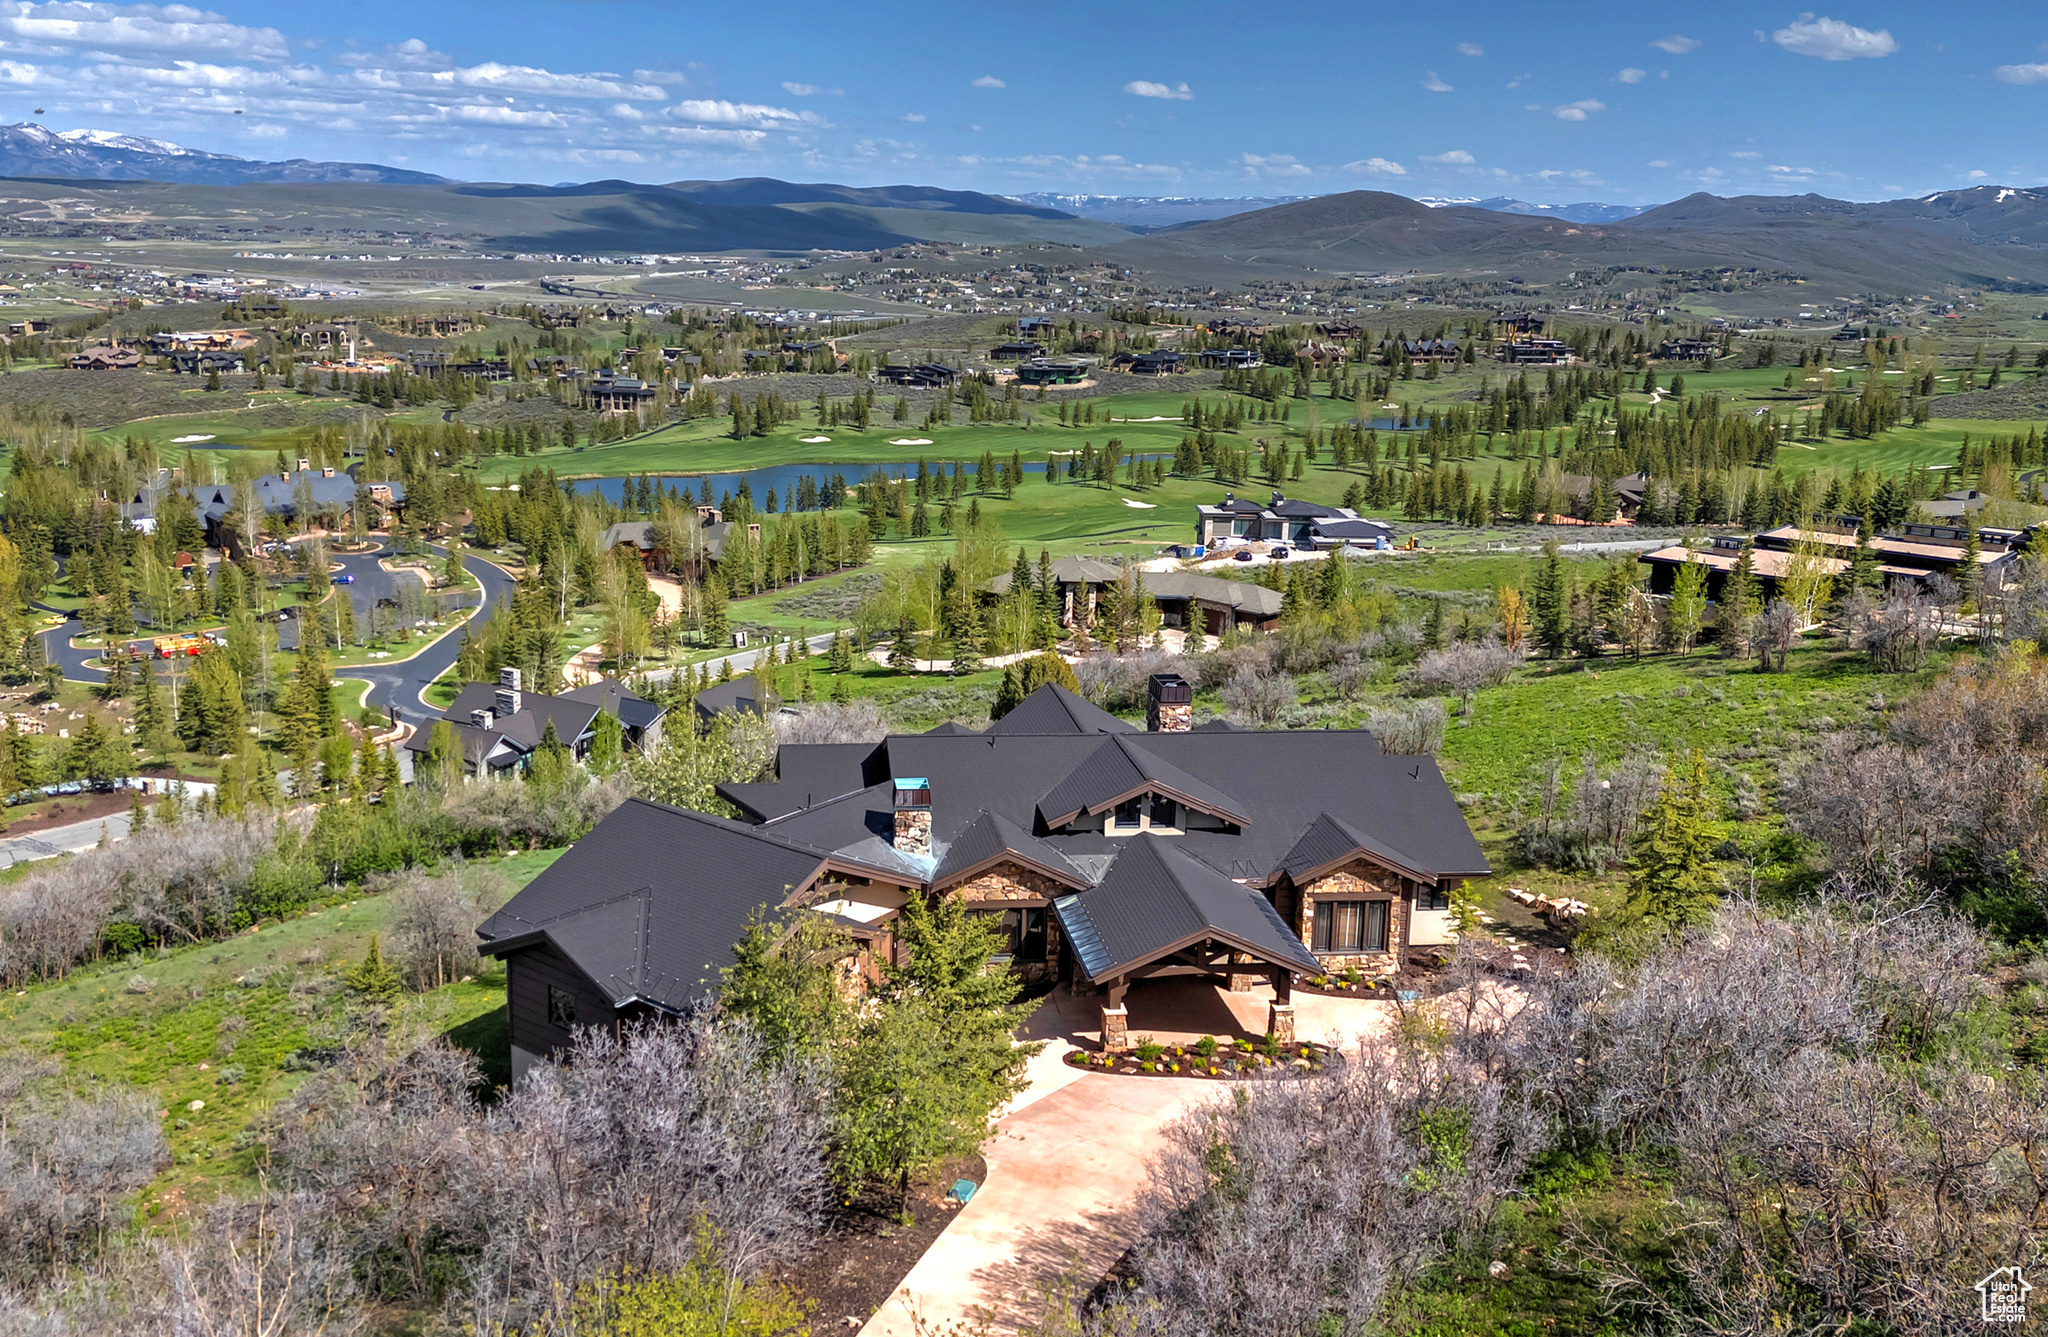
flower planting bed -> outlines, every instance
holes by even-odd
[[[1428,996],[1426,982],[1408,978],[1362,977],[1351,979],[1341,976],[1312,976],[1295,980],[1294,992],[1333,997],[1362,998],[1392,1001],[1399,997],[1405,1002]]]
[[[1245,1040],[1227,1042],[1210,1039],[1188,1045],[1163,1045],[1143,1040],[1122,1054],[1104,1054],[1075,1050],[1066,1056],[1067,1065],[1090,1071],[1119,1075],[1154,1076],[1231,1080],[1268,1072],[1303,1072],[1317,1070],[1330,1060],[1329,1047],[1306,1042],[1284,1044]]]

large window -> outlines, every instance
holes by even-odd
[[[550,984],[547,989],[548,1020],[551,1024],[562,1029],[573,1029],[576,1023],[576,1008],[574,994],[558,986]]]
[[[1315,904],[1313,927],[1313,951],[1331,953],[1385,952],[1388,948],[1389,916],[1390,902],[1383,900],[1366,901],[1320,901]]]
[[[1037,962],[1045,961],[1047,953],[1047,933],[1044,907],[1018,906],[1000,910],[991,909],[974,912],[990,923],[1002,940],[994,959],[1009,959]]]

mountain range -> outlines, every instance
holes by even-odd
[[[1823,291],[1929,292],[1947,285],[2048,291],[2048,190],[1985,186],[1862,204],[1814,195],[1717,197],[1703,192],[1652,208],[1594,203],[1541,205],[1508,197],[1418,200],[1378,191],[1270,199],[1034,194],[1013,197],[914,185],[863,187],[754,178],[651,184],[614,180],[558,185],[470,183],[373,164],[253,161],[100,130],[62,132],[26,124],[0,128],[0,174],[17,177],[0,212],[34,217],[43,200],[88,193],[147,218],[241,215],[254,225],[439,233],[511,250],[566,253],[873,250],[924,240],[972,245],[1059,242],[1175,280],[1233,281],[1259,273],[1426,273],[1545,281],[1583,268],[1757,269],[1830,285]]]
[[[0,176],[140,180],[219,185],[298,182],[354,182],[392,184],[436,184],[448,180],[437,175],[373,164],[320,162],[299,159],[277,162],[261,162],[186,148],[166,141],[97,130],[52,131],[34,122],[0,126]]]

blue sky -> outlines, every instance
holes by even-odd
[[[387,162],[469,179],[536,181],[761,176],[867,184],[908,182],[981,190],[1245,196],[1379,188],[1409,194],[1653,203],[1700,190],[1886,198],[1969,184],[2048,182],[2048,154],[2037,131],[2048,108],[2048,4],[1851,3],[1809,13],[1784,4],[1528,3],[1403,6],[1164,4],[635,4],[595,0],[174,6],[0,0],[0,119],[153,136],[220,153]]]

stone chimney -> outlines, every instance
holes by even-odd
[[[495,715],[492,709],[486,708],[472,709],[470,716],[470,722],[472,726],[482,730],[488,731],[493,729],[495,724]]]
[[[929,779],[924,778],[897,778],[894,783],[894,848],[902,854],[929,859],[932,855],[932,817]]]
[[[522,707],[521,672],[517,667],[501,668],[495,699],[497,714],[507,717],[518,714]]]
[[[1152,732],[1188,732],[1192,726],[1192,686],[1176,673],[1151,674],[1148,685],[1147,729]]]

